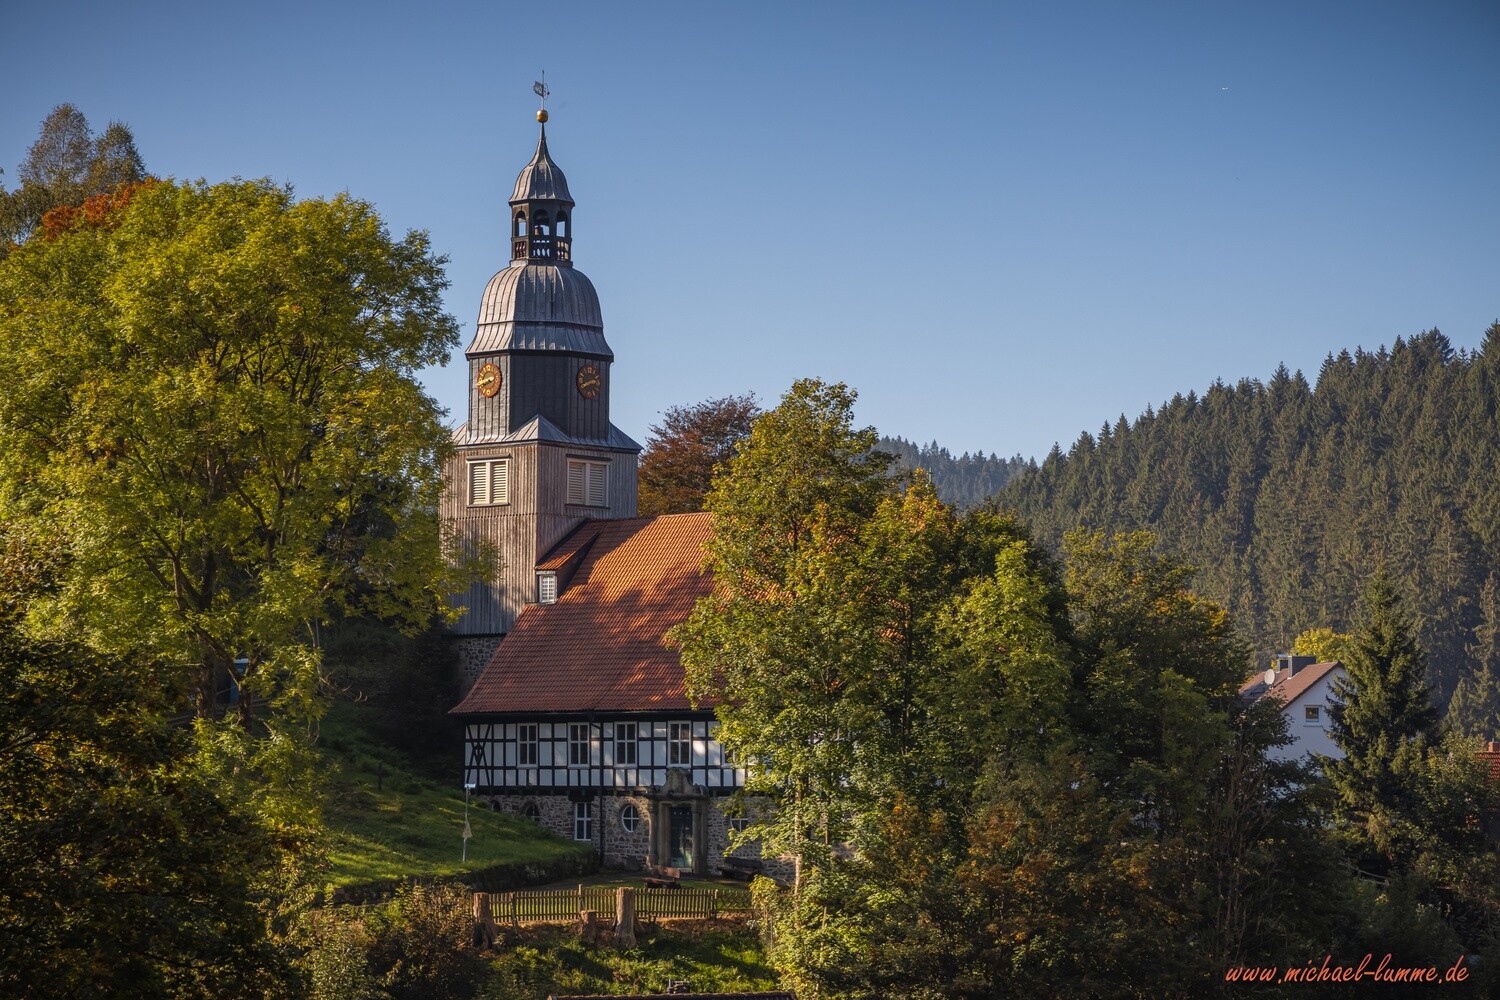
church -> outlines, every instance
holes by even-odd
[[[689,704],[677,651],[663,637],[712,586],[701,565],[710,527],[707,513],[636,518],[638,444],[610,422],[612,350],[606,340],[597,291],[573,261],[573,200],[564,174],[549,154],[544,109],[538,146],[517,178],[509,203],[509,263],[487,283],[468,357],[468,420],[455,431],[442,513],[472,552],[485,545],[497,556],[494,576],[455,598],[467,609],[454,631],[468,694],[451,712],[465,726],[463,783],[496,808],[525,816],[569,839],[593,844],[606,866],[631,868],[651,864],[711,875],[723,861],[733,823],[721,807],[745,777],[716,741],[713,708]]]

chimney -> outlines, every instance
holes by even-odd
[[[1493,753],[1500,753],[1500,742],[1491,740],[1487,743],[1486,752]]]
[[[1287,677],[1295,675],[1300,670],[1317,662],[1314,656],[1302,656],[1285,653],[1277,655],[1275,669],[1287,671]]]

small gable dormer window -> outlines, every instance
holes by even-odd
[[[501,505],[509,503],[508,488],[508,460],[504,459],[494,459],[468,462],[468,505],[473,506]]]
[[[552,604],[557,602],[557,579],[555,571],[537,572],[537,600],[539,604]]]
[[[569,458],[568,463],[567,500],[568,505],[599,507],[607,506],[607,483],[608,463]]]

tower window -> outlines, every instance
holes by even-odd
[[[567,501],[568,505],[599,507],[607,507],[607,483],[608,463],[573,459],[568,459]]]
[[[468,502],[471,506],[509,504],[508,489],[508,460],[504,459],[473,461],[468,464]]]

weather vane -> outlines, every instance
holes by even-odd
[[[541,75],[542,79],[534,83],[533,87],[533,91],[541,100],[541,107],[537,113],[537,118],[539,122],[544,123],[548,120],[548,116],[545,106],[545,100],[551,94],[545,84],[545,70]]]

